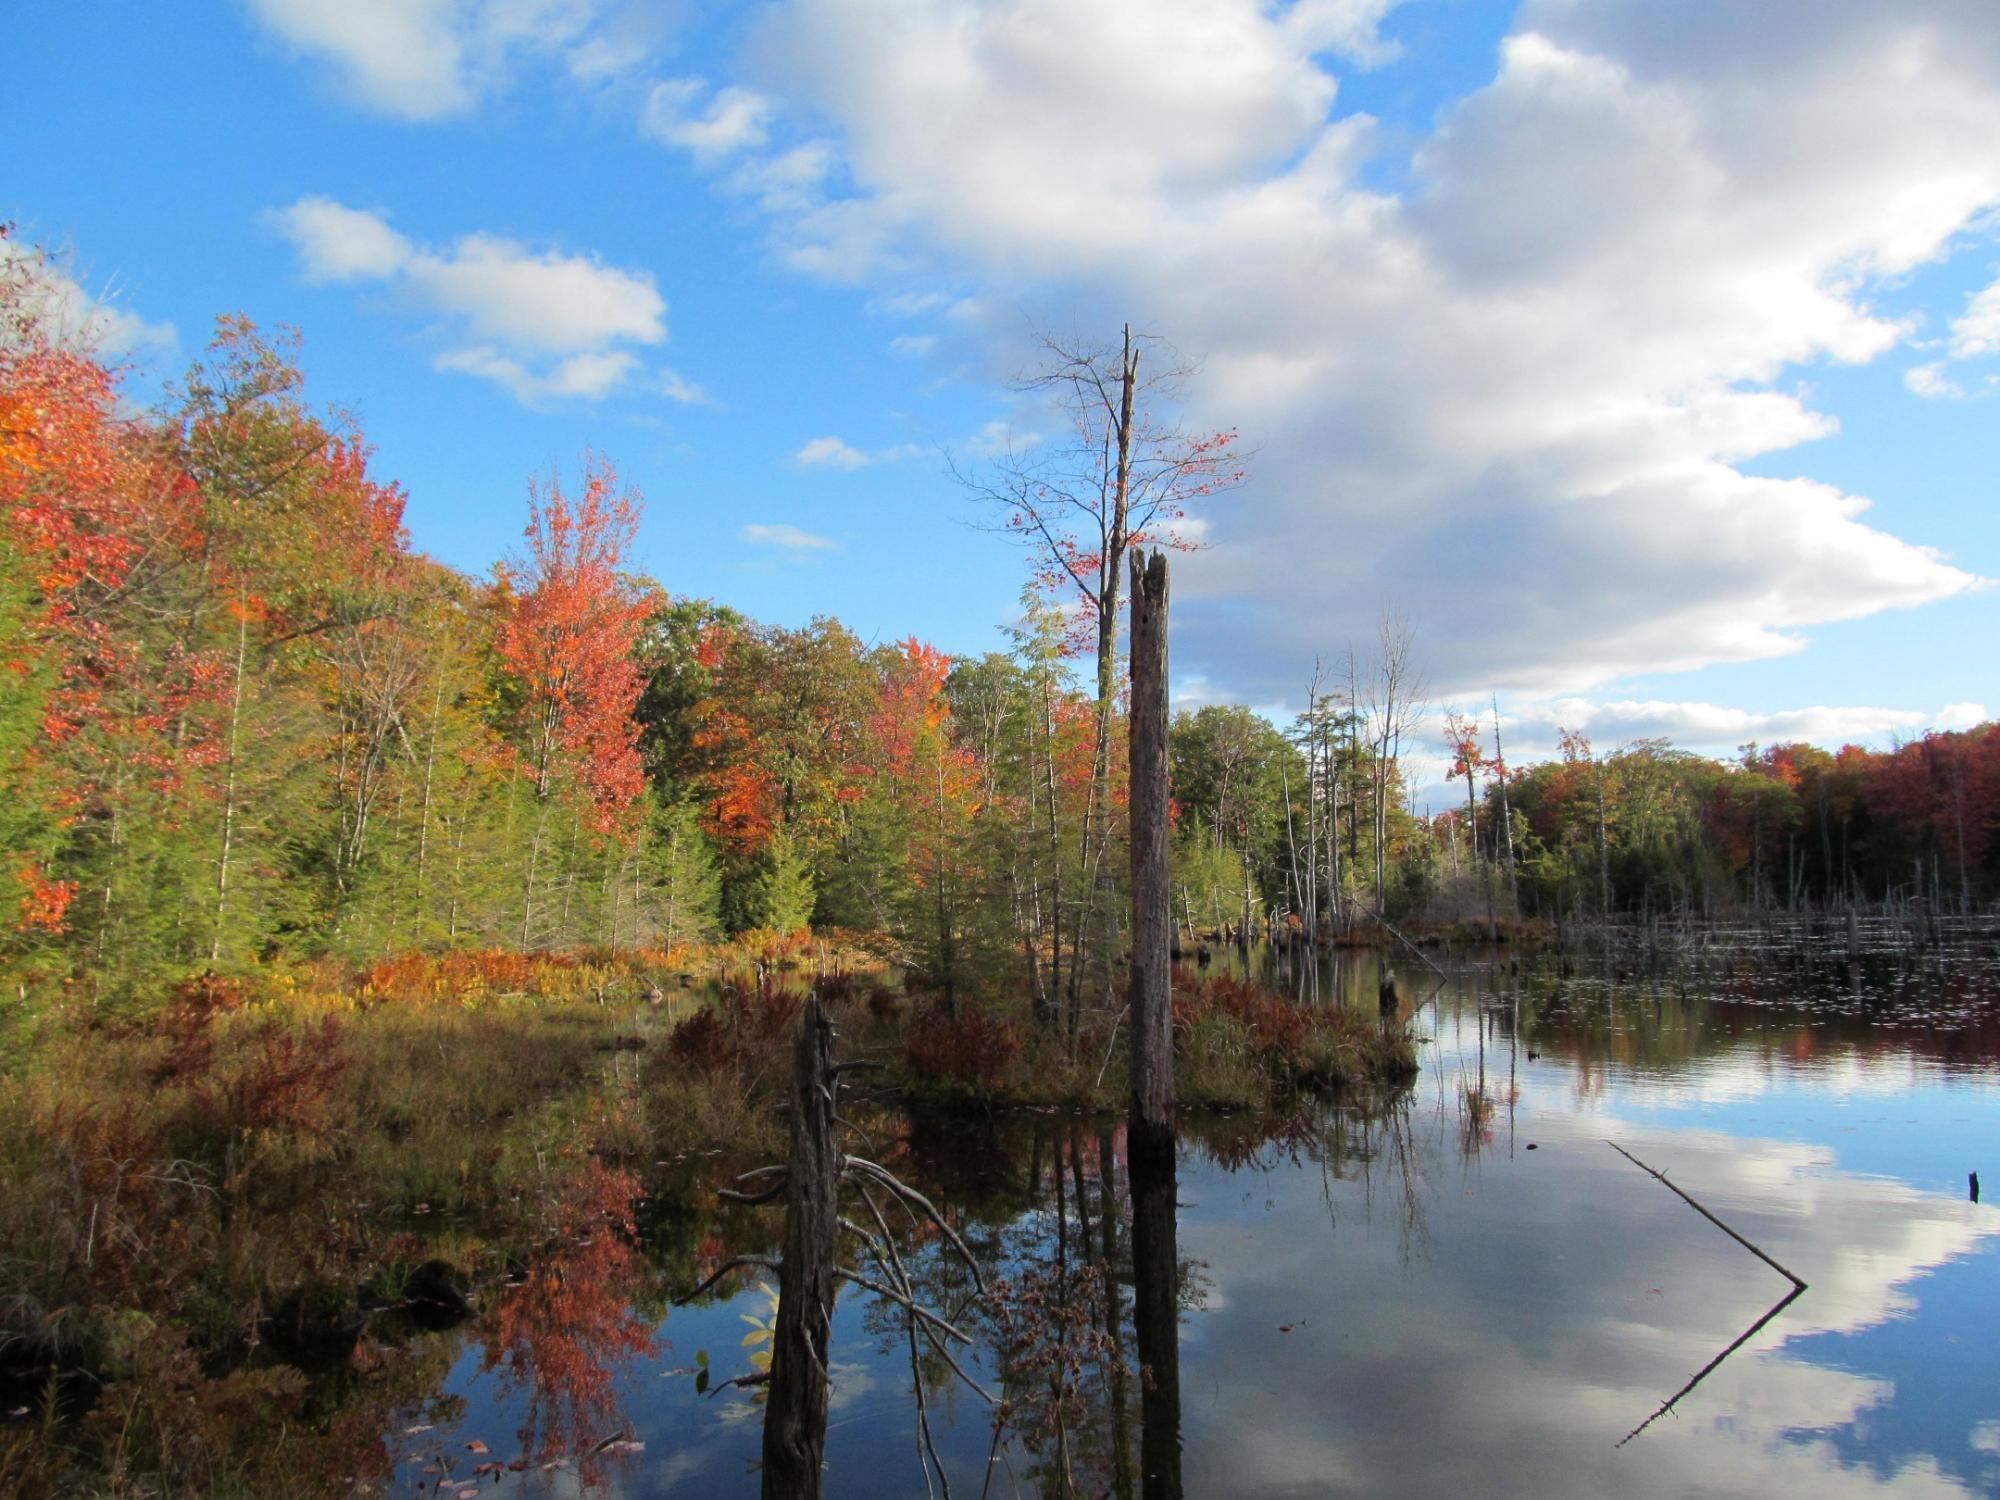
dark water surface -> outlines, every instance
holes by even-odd
[[[1395,1100],[1312,1106],[1283,1121],[1221,1120],[1182,1132],[1175,1215],[1140,1216],[1137,1276],[1122,1129],[1077,1117],[1018,1118],[970,1135],[910,1129],[880,1154],[958,1220],[974,1249],[1044,1314],[1008,1337],[974,1309],[966,1373],[1015,1404],[996,1441],[993,1410],[933,1357],[924,1365],[933,1432],[955,1495],[1019,1494],[1139,1492],[1143,1468],[1178,1458],[1186,1495],[1910,1495],[2000,1494],[2000,1209],[1970,1201],[1968,1172],[2000,1189],[2000,984],[1992,951],[1968,950],[1940,971],[1880,957],[1864,967],[1727,956],[1660,969],[1463,963],[1448,982],[1400,964],[1410,1022],[1426,1038],[1420,1082]],[[517,1293],[505,1326],[472,1325],[437,1399],[399,1417],[397,1494],[451,1494],[478,1462],[526,1462],[477,1480],[479,1494],[755,1495],[761,1407],[753,1394],[696,1390],[701,1359],[715,1381],[750,1370],[770,1301],[746,1278],[729,1298],[660,1314],[665,1287],[694,1281],[684,1250],[625,1265],[574,1264]],[[842,1496],[924,1495],[908,1344],[897,1309],[849,1290],[835,1312],[827,1492]],[[1312,1003],[1374,1003],[1377,969],[1367,957],[1286,973]],[[1658,1169],[1809,1287],[1758,1328],[1793,1285],[1606,1142]],[[776,1241],[775,1211],[698,1235],[701,1265]],[[966,1279],[929,1245],[912,1267],[938,1307],[957,1308]],[[1178,1337],[1178,1383],[1141,1377],[1138,1349]],[[1140,1328],[1134,1308],[1177,1306],[1181,1315]],[[1753,1329],[1666,1413],[1661,1406]],[[1178,1264],[1169,1286],[1143,1265]]]

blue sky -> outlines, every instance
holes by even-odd
[[[959,653],[997,648],[1026,571],[943,472],[942,452],[976,468],[995,423],[1032,438],[1049,418],[1008,390],[1035,328],[1157,327],[1204,366],[1185,394],[1191,424],[1239,427],[1256,454],[1249,484],[1203,516],[1211,546],[1180,565],[1175,651],[1183,698],[1295,703],[1314,659],[1368,640],[1385,603],[1413,621],[1436,699],[1468,704],[1501,688],[1529,754],[1581,723],[1603,744],[1660,732],[1703,748],[1788,737],[1885,741],[1999,706],[2000,549],[1992,395],[2000,354],[2000,171],[2000,14],[1984,4],[1688,0],[1665,13],[1638,0],[1296,0],[800,0],[722,7],[629,0],[252,0],[196,6],[84,6],[29,0],[0,19],[11,68],[0,211],[122,313],[141,391],[188,360],[220,311],[299,327],[316,397],[352,409],[409,501],[418,545],[481,572],[517,542],[527,477],[601,451],[647,494],[639,564],[667,584],[787,624],[831,612],[870,638],[917,633]]]

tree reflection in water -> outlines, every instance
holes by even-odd
[[[522,1280],[501,1290],[487,1321],[482,1371],[501,1370],[528,1398],[519,1436],[524,1460],[545,1463],[564,1456],[576,1459],[585,1483],[596,1483],[602,1458],[630,1428],[615,1392],[615,1376],[624,1362],[656,1352],[650,1324],[632,1307],[643,1265],[634,1234],[632,1206],[641,1189],[633,1174],[594,1161],[556,1186],[548,1252],[536,1260]]]
[[[1176,1231],[1176,1156],[1171,1136],[1159,1148],[1134,1152],[1130,1160],[1134,1318],[1141,1371],[1141,1441],[1142,1493],[1149,1500],[1178,1500],[1182,1493],[1179,1366],[1180,1267]]]
[[[1000,1247],[1007,1273],[985,1303],[993,1354],[1001,1369],[1004,1395],[996,1432],[997,1455],[1016,1483],[1046,1495],[1176,1496],[1180,1495],[1178,1358],[1179,1314],[1198,1299],[1195,1267],[1179,1260],[1174,1223],[1176,1180],[1173,1148],[1121,1168],[1124,1128],[1073,1124],[1036,1130],[1028,1144],[1032,1208],[1003,1229]],[[1120,1192],[1120,1175],[1130,1176],[1131,1193]]]

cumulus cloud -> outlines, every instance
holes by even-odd
[[[828,467],[851,471],[864,467],[871,462],[871,457],[838,437],[829,435],[813,438],[803,445],[793,457],[801,467]]]
[[[578,83],[603,83],[637,69],[662,45],[673,22],[672,8],[637,6],[621,0],[247,0],[252,15],[292,52],[328,63],[341,90],[361,107],[402,120],[433,121],[463,114],[506,84],[524,62],[547,59]]]
[[[572,351],[622,339],[650,345],[665,340],[665,304],[649,274],[605,266],[593,257],[533,252],[509,239],[482,233],[464,235],[446,255],[420,254],[407,263],[403,272],[418,294],[440,310],[461,317],[475,331],[553,352]]]
[[[474,343],[449,350],[435,360],[439,368],[474,374],[498,383],[529,405],[562,398],[595,399],[620,387],[641,367],[638,356],[619,345],[656,345],[666,340],[666,305],[650,274],[606,265],[592,256],[533,249],[506,237],[480,232],[466,234],[444,249],[417,244],[399,233],[376,211],[352,208],[321,196],[310,196],[270,215],[273,223],[297,248],[306,280],[320,283],[393,285],[414,304]],[[669,370],[659,381],[660,393],[681,403],[702,399],[700,390]]]
[[[985,423],[965,445],[966,451],[973,458],[988,459],[1010,454],[1020,454],[1040,444],[1042,439],[1038,432],[1017,430],[1010,422],[997,419]]]
[[[752,545],[777,548],[790,551],[819,551],[840,550],[838,542],[786,523],[760,524],[746,524],[739,534],[743,541]]]
[[[933,311],[939,283],[971,286],[966,327],[987,337],[996,375],[1030,363],[1017,309],[1027,305],[1106,329],[1134,317],[1204,360],[1189,417],[1202,428],[1240,426],[1257,451],[1251,483],[1208,512],[1213,547],[1179,565],[1177,662],[1251,702],[1282,698],[1315,655],[1365,637],[1386,594],[1415,618],[1439,686],[1575,692],[1622,676],[1798,651],[1814,625],[1937,601],[1979,581],[1933,548],[1870,524],[1866,499],[1817,482],[1745,473],[1742,464],[1832,433],[1798,372],[1880,358],[1913,331],[1876,305],[1888,282],[1948,254],[2000,201],[2000,10],[1967,5],[1884,7],[1869,0],[1686,0],[1666,30],[1648,0],[1526,0],[1487,80],[1415,142],[1340,104],[1339,69],[1387,60],[1380,3],[1269,6],[1249,0],[786,0],[769,12],[748,53],[757,84],[838,158],[765,198],[776,254],[812,275],[866,286],[882,311]],[[1954,354],[2000,337],[2000,291],[1977,299],[1953,331]],[[782,140],[738,159],[725,191],[792,149]]]
[[[273,215],[274,221],[299,251],[306,280],[319,285],[392,278],[416,257],[414,247],[376,212],[350,208],[323,196],[307,196]]]

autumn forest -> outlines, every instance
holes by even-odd
[[[1234,432],[1184,432],[1167,349],[1126,329],[1102,346],[1048,344],[1037,380],[1077,433],[1063,453],[1001,454],[940,494],[1026,562],[1006,650],[956,656],[918,639],[866,641],[831,617],[771,625],[633,572],[634,537],[688,497],[638,494],[603,452],[521,482],[521,545],[477,577],[424,556],[360,426],[308,385],[300,341],[233,316],[158,404],[135,405],[124,370],[55,317],[37,253],[0,259],[0,1365],[0,1494],[394,1494],[566,1469],[588,1489],[646,1448],[616,1374],[775,1263],[767,1206],[838,1129],[888,1143],[877,1162],[840,1154],[823,1202],[789,1196],[785,1262],[871,1294],[869,1333],[907,1365],[924,1485],[948,1472],[931,1405],[947,1387],[993,1403],[966,1431],[1046,1493],[1180,1494],[1176,1322],[1195,1282],[1175,1251],[1171,1135],[1164,1180],[1111,1120],[1157,1064],[1205,1159],[1233,1172],[1269,1148],[1362,1170],[1396,1158],[1423,1042],[1410,975],[1556,952],[1720,924],[1965,918],[2000,893],[2000,725],[1926,735],[1889,748],[1746,745],[1735,760],[1563,732],[1555,759],[1511,761],[1497,698],[1437,701],[1448,644],[1425,640],[1418,601],[1384,601],[1379,632],[1299,665],[1301,712],[1204,703],[1167,721],[1164,897],[1176,971],[1170,994],[1144,995],[1143,788],[1127,655],[1128,565],[1195,549],[1190,509],[1223,503],[1254,465]],[[791,1280],[753,1315],[749,1369],[675,1368],[696,1401],[736,1384],[764,1407],[763,1493],[818,1494],[832,1328],[800,1329]],[[957,1179],[929,1135],[1002,1121],[1027,1198]],[[441,1390],[470,1329],[508,1417],[482,1427]],[[1503,1105],[1479,1032],[1477,1081],[1455,1086],[1459,1150],[1486,1150]],[[871,1257],[866,1274],[834,1266],[834,1238]]]
[[[1035,517],[1057,545],[1029,582],[1011,650],[955,660],[917,639],[871,645],[826,617],[799,628],[762,624],[702,598],[676,597],[624,567],[644,503],[600,454],[570,473],[524,478],[524,545],[483,579],[444,568],[411,549],[398,485],[371,470],[365,433],[309,399],[294,344],[230,318],[160,412],[127,410],[115,370],[38,322],[32,259],[10,261],[0,392],[7,693],[0,747],[8,870],[7,961],[29,989],[54,984],[107,1005],[143,1004],[174,978],[327,957],[359,965],[410,950],[674,947],[745,932],[837,929],[881,934],[895,960],[936,988],[1055,997],[1116,944],[1100,914],[1123,793],[1117,754],[1116,598],[1099,599],[1100,544],[1080,545],[1071,516]],[[1929,734],[1890,751],[1754,744],[1723,764],[1652,742],[1600,747],[1566,734],[1558,761],[1507,764],[1497,717],[1454,714],[1432,745],[1408,628],[1386,621],[1380,642],[1327,644],[1344,669],[1315,683],[1309,710],[1288,723],[1222,705],[1177,714],[1172,727],[1175,903],[1190,930],[1283,921],[1346,934],[1378,917],[1570,919],[1930,895],[1964,906],[2000,883],[2000,731]],[[1426,817],[1412,812],[1404,756],[1444,756],[1464,806]]]

